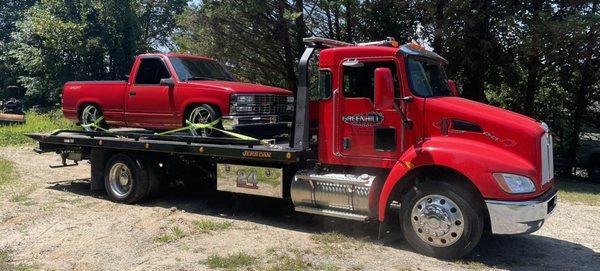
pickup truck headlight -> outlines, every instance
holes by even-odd
[[[236,102],[239,103],[254,103],[254,96],[248,95],[238,95],[240,96],[236,96]]]
[[[294,101],[294,96],[287,96],[286,101],[288,103],[293,103]]]
[[[515,194],[531,193],[535,191],[535,186],[533,182],[530,178],[523,176],[513,174],[505,173],[494,173],[493,176],[496,181],[502,190],[508,193]]]

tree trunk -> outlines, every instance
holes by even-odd
[[[541,43],[542,35],[540,35],[541,29],[539,12],[542,10],[544,0],[536,0],[531,2],[531,7],[530,11],[532,18],[529,24],[529,28],[532,29],[530,33],[530,47],[528,51],[528,61],[526,66],[527,70],[527,84],[525,92],[525,99],[522,112],[528,116],[533,116],[535,105],[535,99],[540,83],[539,73],[541,64],[540,59]]]
[[[295,8],[296,12],[300,12],[302,14],[295,19],[296,31],[296,37],[295,35],[296,42],[296,52],[297,50],[296,58],[300,58],[299,57],[302,53],[305,47],[304,46],[303,40],[306,36],[306,25],[304,19],[304,1],[302,0],[295,0]]]
[[[289,33],[288,24],[284,16],[286,7],[286,0],[278,0],[278,12],[277,16],[278,34],[279,42],[283,49],[285,65],[285,76],[287,88],[292,91],[296,91],[296,78],[294,66],[294,58],[292,46],[290,42],[290,37]]]
[[[444,47],[444,31],[445,21],[444,10],[447,4],[447,0],[436,0],[435,19],[435,23],[434,38],[432,44],[432,46],[435,52],[443,56],[445,52]]]
[[[490,19],[490,10],[491,0],[471,0],[469,15],[465,19],[466,26],[464,31],[466,38],[463,65],[464,67],[465,81],[463,89],[463,96],[468,99],[482,102],[486,101],[484,91],[486,74],[488,69],[488,46],[490,39],[489,27]]]

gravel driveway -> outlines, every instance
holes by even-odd
[[[183,189],[172,189],[159,198],[137,205],[116,204],[107,200],[105,196],[88,190],[89,164],[59,169],[50,169],[47,165],[60,163],[58,156],[50,154],[38,155],[29,148],[0,148],[0,158],[13,161],[18,180],[0,189],[0,250],[10,254],[9,266],[29,267],[42,270],[204,270],[216,267],[261,270],[265,269],[369,270],[600,270],[600,207],[561,201],[554,214],[545,226],[535,234],[522,236],[496,237],[484,243],[465,259],[454,262],[441,261],[414,253],[400,235],[392,232],[377,240],[377,225],[312,216],[293,212],[289,204],[282,201],[218,193],[206,195]]]

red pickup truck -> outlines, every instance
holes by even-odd
[[[143,54],[136,58],[127,81],[82,81],[68,82],[64,85],[62,98],[63,112],[66,118],[82,124],[91,124],[103,115],[103,121],[99,124],[105,128],[112,126],[145,128],[155,130],[169,130],[185,126],[187,121],[194,123],[210,123],[219,118],[223,119],[219,126],[225,129],[255,135],[270,136],[287,132],[294,108],[294,98],[291,92],[284,89],[262,85],[237,82],[233,76],[218,62],[209,58],[182,54]],[[202,129],[190,132],[194,135],[211,136],[212,129]]]

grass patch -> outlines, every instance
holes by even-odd
[[[310,238],[314,241],[318,243],[325,244],[339,243],[343,243],[355,241],[356,240],[343,234],[335,231],[331,232],[321,233],[316,235],[312,235]]]
[[[14,178],[13,170],[13,166],[11,162],[7,160],[1,159],[0,160],[0,187],[7,184],[8,183]]]
[[[228,221],[224,222],[217,222],[210,220],[200,220],[198,221],[194,221],[193,223],[196,229],[201,232],[209,232],[216,231],[225,230],[229,228],[234,224]]]
[[[255,264],[257,258],[249,255],[243,252],[235,254],[231,254],[226,256],[213,255],[209,256],[205,263],[209,268],[214,269],[234,270],[238,270],[250,267]]]
[[[59,129],[77,129],[76,125],[70,121],[64,118],[60,110],[55,110],[44,114],[33,111],[26,112],[26,123],[22,125],[18,125],[0,126],[0,146],[15,146],[34,143],[35,142],[24,135],[28,133],[49,132]]]
[[[184,230],[176,226],[171,228],[168,232],[163,234],[156,238],[156,241],[160,243],[171,243],[175,241],[184,237],[185,237],[185,233]]]
[[[24,264],[16,264],[12,263],[10,252],[9,252],[5,250],[0,250],[0,270],[12,271],[16,271],[35,270],[32,266]]]
[[[577,202],[592,205],[600,205],[600,184],[580,181],[572,180],[567,180],[561,179],[556,182],[556,186],[559,191],[559,196],[560,200],[564,200],[573,202]]]

